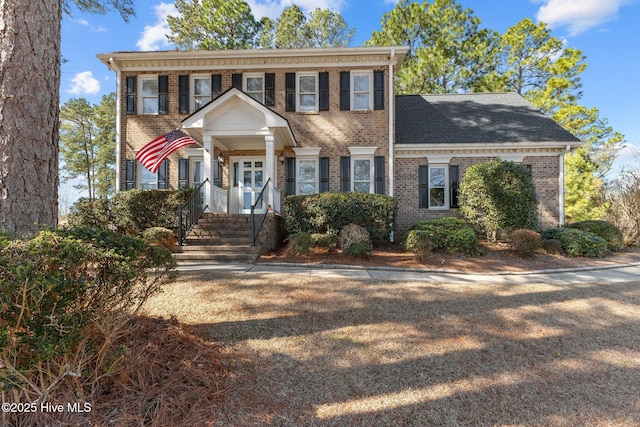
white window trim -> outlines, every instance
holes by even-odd
[[[352,111],[369,111],[373,110],[374,95],[373,90],[373,70],[365,70],[361,71],[352,71],[350,77],[351,78],[350,85],[350,103]],[[364,109],[355,109],[355,77],[363,75],[369,75],[369,86],[368,93],[369,95],[368,108]]]
[[[296,75],[296,112],[302,112],[306,113],[319,111],[319,72],[297,72]],[[314,77],[315,81],[315,102],[313,107],[302,107],[300,100],[300,95],[303,95],[300,91],[301,86],[300,81],[300,77],[310,77],[308,76]]]
[[[158,75],[139,75],[137,84],[139,88],[138,93],[138,113],[142,115],[159,115],[159,86],[158,88],[158,92],[155,97],[156,101],[156,112],[152,113],[144,113],[144,99],[148,99],[152,98],[143,96],[143,81],[148,80],[155,80],[158,85]]]
[[[449,180],[449,165],[444,163],[440,163],[438,164],[429,164],[427,174],[428,183],[427,194],[427,205],[428,209],[433,210],[446,210],[450,209],[449,190],[450,185]],[[444,206],[431,206],[431,188],[440,188],[442,187],[432,187],[431,182],[431,170],[440,168],[444,169]]]
[[[243,91],[248,94],[247,95],[251,96],[252,93],[258,93],[256,92],[249,92],[247,89],[247,80],[250,78],[254,78],[258,77],[262,79],[262,85],[261,98],[260,103],[264,104],[265,100],[265,74],[263,73],[244,73],[242,77],[243,79]]]
[[[372,194],[374,193],[375,175],[375,164],[373,156],[352,156],[351,159],[350,171],[351,175],[351,192],[356,191],[355,188],[356,181],[355,176],[355,164],[357,160],[365,160],[369,161],[370,166],[369,175],[369,189],[368,193]],[[360,182],[366,182],[364,181],[357,181]]]
[[[190,77],[190,97],[189,101],[190,111],[192,112],[196,111],[195,100],[196,95],[195,94],[195,79],[209,79],[210,90],[209,97],[209,102],[212,98],[211,76],[210,74],[191,74]]]

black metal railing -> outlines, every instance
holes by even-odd
[[[200,185],[183,205],[179,206],[177,211],[178,227],[178,244],[183,245],[184,240],[193,227],[200,218],[208,206],[205,203],[205,190],[204,186],[208,181],[207,177]]]
[[[258,218],[259,224],[258,228],[256,225],[256,218],[257,214],[255,212],[256,207],[262,205],[264,201],[264,193],[268,186],[271,182],[271,178],[269,178],[263,187],[260,193],[255,202],[251,207],[251,224],[252,242],[252,246],[256,246],[257,238],[263,226],[265,220],[269,211],[270,205],[267,206],[267,208],[263,214],[261,219]]]

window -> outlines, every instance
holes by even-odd
[[[264,104],[264,74],[244,74],[243,77],[244,83],[243,81],[244,90],[247,94],[259,102]]]
[[[352,165],[353,170],[352,174],[353,178],[352,185],[352,191],[357,192],[373,193],[373,162],[371,158],[352,158]]]
[[[298,100],[297,105],[297,112],[314,112],[318,111],[318,73],[297,73],[297,96]]]
[[[146,169],[142,164],[138,162],[139,168],[139,174],[138,172],[139,179],[138,188],[143,189],[168,189],[168,184],[167,180],[168,176],[168,163],[165,159],[161,164],[157,172],[158,173],[153,173]]]
[[[141,83],[141,93],[140,91],[142,110],[142,114],[159,114],[159,85],[157,75],[152,77],[141,77],[140,81]]]
[[[441,208],[445,209],[448,207],[446,186],[447,178],[446,176],[447,166],[438,165],[440,166],[429,166],[428,174],[429,184],[429,208]]]
[[[192,92],[193,94],[191,111],[196,111],[199,109],[211,100],[212,89],[211,85],[212,81],[211,76],[192,76]]]
[[[298,189],[297,194],[301,195],[314,194],[318,193],[318,159],[302,159],[298,161]]]
[[[369,70],[365,72],[352,72],[351,75],[352,82],[351,83],[351,100],[352,110],[371,110],[372,100],[372,74]]]

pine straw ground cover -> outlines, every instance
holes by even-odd
[[[185,274],[146,304],[150,315],[174,315],[190,332],[223,345],[227,366],[226,399],[214,420],[217,425],[246,426],[256,425],[357,426],[640,426],[640,288],[638,283],[547,285],[448,284],[421,282],[383,282],[281,275],[208,273]]]

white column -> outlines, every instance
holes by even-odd
[[[268,204],[273,208],[275,207],[274,203],[274,199],[275,195],[274,189],[276,185],[275,168],[275,163],[276,159],[275,154],[275,140],[274,135],[265,135],[265,146],[266,156],[265,175],[264,182],[266,183],[269,178],[271,178],[271,184],[267,190],[268,200]]]
[[[212,208],[214,205],[212,185],[213,186],[212,178],[213,179],[212,171],[214,151],[213,143],[211,135],[206,135],[206,133],[203,137],[203,142],[204,150],[203,157],[204,177],[208,180],[204,187],[205,193],[205,202],[208,207],[205,212],[212,212]]]
[[[564,206],[565,202],[564,197],[564,153],[559,155],[559,226],[564,226],[565,222],[565,210]]]

